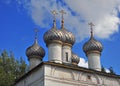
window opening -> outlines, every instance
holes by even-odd
[[[66,60],[68,63],[68,52],[64,53],[66,54]]]

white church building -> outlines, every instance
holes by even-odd
[[[79,61],[80,63],[80,59],[72,50],[72,48],[75,42],[75,36],[69,31],[64,27],[64,21],[63,14],[66,13],[62,10],[61,12],[62,16],[61,24],[61,28],[59,30],[56,26],[56,21],[55,17],[56,13],[55,11],[52,12],[54,16],[53,23],[53,25],[51,29],[44,33],[44,42],[45,42],[48,49],[48,61],[44,62],[43,59],[43,58],[45,55],[45,51],[40,45],[39,47],[37,36],[35,38],[34,44],[31,46],[27,48],[26,53],[27,56],[30,64],[30,70],[24,75],[16,81],[15,86],[120,86],[120,76],[118,75],[107,73],[101,71],[101,66],[100,59],[103,48],[103,46],[101,42],[97,41],[94,37],[93,31],[92,29],[94,25],[91,23],[88,24],[91,26],[91,33],[90,38],[83,46],[83,50],[86,55],[88,59],[88,68],[85,68],[78,66]]]

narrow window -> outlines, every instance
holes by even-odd
[[[66,54],[66,60],[68,63],[68,52],[64,53]]]

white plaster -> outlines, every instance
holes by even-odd
[[[91,53],[89,54],[88,55],[88,67],[91,69],[98,70],[96,71],[101,71],[101,67],[100,58],[100,54],[95,53]]]
[[[120,81],[120,79],[116,78],[109,77],[101,75],[99,75],[91,73],[84,72],[76,70],[70,69],[63,67],[55,66],[47,65],[43,65],[35,71],[31,71],[33,72],[30,74],[25,78],[24,78],[14,86],[120,86],[119,79]],[[90,76],[90,79],[87,77]]]
[[[75,70],[63,68],[55,66],[46,65],[45,68],[45,85],[43,86],[102,86],[106,85],[104,86],[120,86],[118,79],[119,81],[119,79],[108,77],[107,76],[104,84],[104,85],[103,84],[101,81],[103,78],[104,80],[104,76],[91,73],[87,73]],[[51,75],[51,72],[53,72],[53,67],[54,69],[54,73],[55,74]],[[88,76],[90,76],[90,79],[88,79]]]
[[[35,67],[42,62],[41,61],[41,60],[37,58],[32,58],[29,60],[30,64],[30,70]]]
[[[24,78],[14,86],[44,86],[44,66],[41,67],[39,67],[38,70],[33,72],[26,77]]]
[[[59,63],[62,63],[62,45],[57,43],[51,43],[53,44],[49,44],[48,47],[48,61]]]

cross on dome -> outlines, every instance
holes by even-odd
[[[91,25],[90,26],[91,32],[93,32],[93,26],[96,26],[91,22],[87,24]]]
[[[62,26],[61,26],[63,30],[64,28],[64,19],[63,15],[67,13],[63,10],[60,11],[60,12],[62,16],[61,15],[62,20],[62,22],[61,20]]]
[[[38,37],[38,34],[39,30],[37,28],[34,30],[35,34],[35,39],[39,38]]]
[[[93,26],[96,26],[91,22],[87,24],[91,25],[90,26],[91,32],[91,37],[93,37]]]
[[[63,15],[67,13],[63,10],[60,11],[60,12],[62,15],[62,20],[64,20],[64,19]]]

